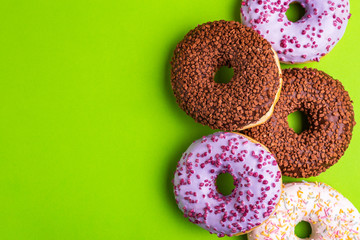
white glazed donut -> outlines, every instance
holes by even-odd
[[[295,240],[299,239],[294,232],[295,227],[299,222],[304,221],[309,222],[312,228],[312,233],[309,239],[338,240],[353,240],[360,239],[360,215],[358,211],[351,202],[334,189],[323,183],[311,183],[303,182],[301,183],[290,183],[285,185],[281,199],[275,214],[272,216],[260,226],[250,233],[248,237],[249,240],[273,240],[280,239]]]

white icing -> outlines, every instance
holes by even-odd
[[[306,221],[310,223],[312,228],[312,233],[309,239],[319,240],[317,239],[332,240],[347,239],[355,240],[360,239],[359,231],[360,229],[360,215],[358,211],[351,202],[334,189],[327,185],[322,183],[294,183],[286,184],[283,191],[280,202],[275,214],[248,235],[248,240],[270,240],[279,239],[296,240],[300,239],[294,234],[294,229],[297,224],[302,221]]]

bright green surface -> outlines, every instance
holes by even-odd
[[[288,115],[287,119],[289,127],[293,129],[297,134],[299,134],[308,129],[309,129],[309,124],[308,117],[304,112],[298,111],[296,111]]]
[[[295,228],[295,235],[300,238],[306,238],[310,237],[312,232],[312,228],[310,223],[305,221],[302,221],[296,225]]]
[[[216,235],[211,235],[186,220],[178,209],[172,194],[171,180],[177,161],[192,141],[213,131],[207,127],[197,124],[176,105],[169,83],[169,61],[176,44],[189,30],[206,21],[219,20],[239,20],[240,1],[234,0],[190,0],[145,1],[65,0],[20,1],[1,1],[0,14],[0,239],[143,239],[217,239]],[[351,10],[353,14],[344,37],[331,53],[319,63],[306,64],[322,70],[340,79],[354,101],[356,116],[360,113],[359,61],[360,23],[360,2],[352,1]],[[360,209],[360,165],[358,157],[360,153],[360,128],[356,126],[351,144],[344,157],[331,169],[313,180],[325,182],[342,192]]]
[[[289,21],[295,22],[299,20],[305,15],[306,11],[302,6],[300,3],[296,2],[292,2],[289,6],[288,10],[286,11],[286,15]]]

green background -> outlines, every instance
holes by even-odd
[[[1,1],[0,10],[0,239],[218,239],[186,220],[178,209],[172,194],[171,180],[178,160],[191,142],[215,131],[196,123],[178,107],[172,94],[169,80],[170,70],[169,62],[175,46],[189,30],[204,22],[223,19],[240,21],[240,0],[165,0],[152,1],[134,0],[130,1],[118,0],[53,0]],[[318,68],[341,80],[354,102],[356,120],[360,110],[360,90],[359,81],[360,3],[352,0],[350,9],[353,14],[343,38],[330,54],[318,63],[310,63],[305,66]],[[318,177],[312,179],[330,184],[360,208],[360,158],[360,126],[355,126],[351,145],[340,162]]]

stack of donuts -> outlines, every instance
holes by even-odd
[[[353,204],[334,189],[323,183],[302,182],[283,184],[282,176],[305,178],[318,175],[339,161],[349,145],[355,123],[352,101],[340,81],[317,69],[305,68],[281,69],[280,63],[300,63],[319,60],[331,50],[344,33],[350,15],[348,0],[334,0],[319,2],[308,0],[296,1],[306,9],[306,15],[297,22],[290,22],[285,15],[291,0],[243,0],[241,11],[243,24],[232,21],[216,21],[203,24],[190,31],[176,47],[171,63],[171,83],[178,105],[197,122],[219,131],[194,141],[185,152],[178,163],[173,182],[175,199],[180,209],[191,222],[221,237],[248,234],[248,239],[298,239],[294,232],[295,226],[302,221],[308,221],[313,229],[309,239],[360,239],[360,214]],[[289,127],[287,117],[296,110],[306,114],[310,126],[299,134]],[[228,195],[224,195],[218,191],[216,183],[219,174],[229,173],[233,178],[235,189]],[[229,83],[218,83],[214,81],[215,73],[223,66],[232,67],[235,73]]]

